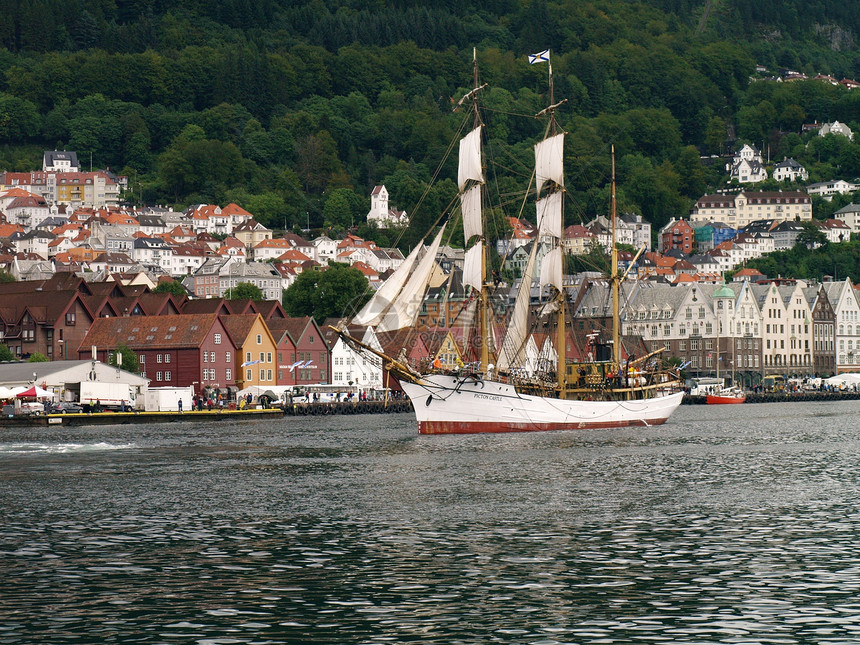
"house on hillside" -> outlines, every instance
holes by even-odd
[[[754,146],[746,143],[735,156],[731,162],[726,165],[726,169],[730,175],[730,180],[735,180],[739,183],[755,183],[763,181],[767,178],[768,174],[763,162],[761,152]]]
[[[773,174],[774,179],[778,181],[804,181],[808,180],[808,173],[806,169],[792,158],[786,158],[781,162],[777,163],[774,167]]]
[[[389,195],[387,190],[384,185],[376,185],[371,193],[371,208],[367,215],[367,222],[376,224],[378,228],[387,228],[391,226],[398,227],[403,227],[408,225],[409,219],[405,211],[398,210],[389,206]]]

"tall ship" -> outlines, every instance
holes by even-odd
[[[610,273],[612,308],[611,334],[604,338],[594,333],[587,360],[569,361],[566,354],[570,302],[565,293],[562,235],[564,188],[563,158],[565,135],[557,123],[555,110],[565,102],[554,103],[551,64],[549,68],[549,106],[535,116],[548,122],[542,140],[535,145],[534,188],[537,230],[514,304],[502,328],[494,324],[493,297],[500,284],[498,273],[491,270],[485,221],[485,171],[482,137],[484,127],[478,98],[486,85],[479,85],[477,60],[473,53],[473,87],[456,105],[468,108],[467,133],[459,139],[458,177],[459,209],[465,245],[463,281],[470,295],[458,318],[468,361],[449,371],[430,364],[419,369],[407,359],[408,338],[413,333],[443,237],[453,218],[438,228],[428,247],[419,244],[347,326],[334,330],[357,351],[376,357],[399,382],[415,409],[419,434],[503,433],[655,425],[664,423],[680,405],[683,395],[677,374],[661,358],[662,349],[637,357],[623,353],[620,333],[619,294],[625,275],[619,272],[615,236],[615,188],[613,159],[611,205],[612,235]],[[553,357],[530,366],[526,348],[531,335],[530,324],[537,316],[555,337]],[[394,357],[359,340],[345,330],[373,326],[378,334],[395,333],[404,338],[403,349]],[[536,283],[543,296],[536,312],[531,300],[532,285]],[[538,250],[542,245],[544,254],[538,262]]]

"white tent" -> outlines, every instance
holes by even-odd
[[[244,396],[251,394],[254,400],[259,399],[260,396],[268,394],[271,395],[273,394],[275,399],[285,400],[287,392],[292,390],[294,386],[250,386],[245,388],[237,393],[237,399],[240,399]]]
[[[829,385],[839,387],[839,386],[850,387],[856,386],[860,387],[860,374],[850,373],[846,373],[833,376],[823,381]]]

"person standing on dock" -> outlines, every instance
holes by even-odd
[[[178,411],[181,415],[183,411],[183,403],[181,397],[178,401]]]

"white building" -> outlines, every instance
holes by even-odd
[[[836,373],[851,372],[860,372],[860,305],[857,294],[850,279],[846,277],[844,281],[825,283],[824,287],[835,313],[836,327]]]
[[[55,172],[59,173],[66,172],[80,172],[80,167],[76,152],[72,151],[45,151],[43,155],[43,172]]]
[[[368,357],[356,351],[339,337],[331,351],[332,371],[332,384],[345,386],[350,385],[357,385],[360,390],[383,389],[383,373],[381,361],[375,357]],[[372,327],[367,327],[361,337],[362,343],[382,353],[382,347]],[[354,330],[357,338],[361,330]]]
[[[219,272],[219,295],[223,296],[227,289],[233,288],[242,283],[251,283],[258,287],[266,300],[281,300],[282,296],[281,283],[282,279],[280,273],[268,264],[256,262],[247,263],[239,261],[231,261],[222,266]]]
[[[806,181],[808,178],[808,173],[806,169],[792,158],[788,158],[783,161],[776,164],[773,171],[773,177],[778,181],[788,181],[792,182],[799,181]]]
[[[694,224],[702,224],[714,221],[721,221],[739,230],[755,220],[770,219],[781,221],[807,221],[812,219],[812,206],[810,197],[805,193],[797,191],[743,192],[736,194],[715,194],[702,196],[690,212],[690,222]]]
[[[832,201],[832,196],[836,194],[844,194],[856,192],[860,186],[844,180],[831,180],[833,181],[820,182],[806,186],[806,192],[810,195],[815,195],[823,197],[826,201]]]
[[[726,169],[730,174],[730,180],[736,180],[740,183],[755,183],[763,181],[767,178],[768,174],[763,162],[761,153],[756,147],[746,143],[735,156],[732,161],[726,165]]]
[[[854,204],[852,203],[835,212],[834,217],[844,222],[850,229],[852,233],[860,233],[860,204]]]
[[[371,193],[371,208],[367,215],[367,219],[368,223],[373,222],[380,228],[387,228],[390,226],[406,226],[410,222],[405,211],[400,211],[389,207],[389,196],[385,186],[376,186]]]
[[[312,259],[324,265],[330,260],[334,260],[338,252],[338,241],[332,239],[325,235],[322,235],[311,241],[311,243],[315,249]]]
[[[826,123],[819,129],[819,136],[825,136],[828,134],[835,134],[847,137],[849,140],[853,140],[853,131],[846,125],[835,120],[833,123]]]

